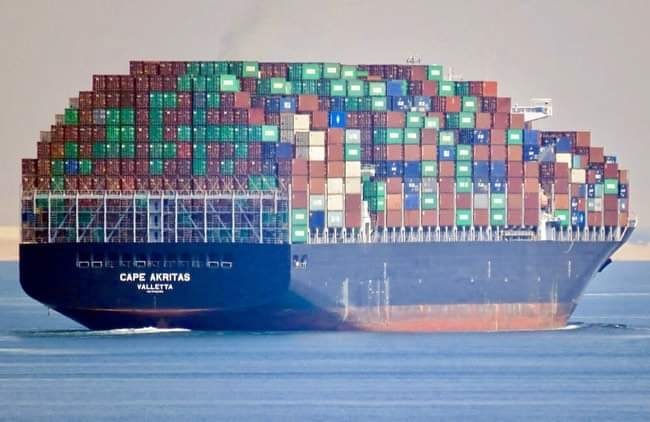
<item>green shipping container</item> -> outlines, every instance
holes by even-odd
[[[91,175],[92,173],[92,160],[88,159],[83,159],[79,160],[79,173],[82,175]]]
[[[505,210],[503,209],[491,209],[490,212],[490,225],[495,226],[505,226],[506,221],[506,217]]]
[[[207,173],[207,163],[205,159],[200,159],[194,158],[192,161],[192,174],[196,176],[205,176]]]
[[[163,146],[163,158],[168,159],[172,159],[176,158],[177,152],[177,148],[175,143],[164,143]]]
[[[163,173],[163,160],[161,159],[153,159],[149,161],[149,174],[153,176],[161,176]]]
[[[466,145],[462,144],[464,145],[457,145],[456,154],[456,160],[459,161],[471,161],[472,159],[472,146],[470,145]]]
[[[492,193],[490,199],[490,205],[491,209],[495,210],[500,209],[505,209],[506,203],[506,201],[505,194],[501,193]]]
[[[236,92],[240,91],[240,84],[238,79],[235,75],[223,74],[220,77],[220,91],[225,92]]]
[[[112,159],[113,158],[120,158],[120,146],[119,142],[110,142],[106,144],[106,158]]]
[[[435,80],[439,81],[442,80],[443,76],[443,69],[442,65],[430,65],[428,66],[427,79],[430,80]]]
[[[116,126],[120,124],[120,109],[114,108],[107,108],[106,111],[105,118],[105,122],[107,126]]]
[[[205,92],[207,88],[207,80],[205,76],[193,76],[191,80],[192,82],[192,91],[197,92]]]
[[[308,218],[309,214],[307,209],[305,208],[298,208],[292,210],[292,225],[295,226],[308,225]]]
[[[556,209],[554,212],[554,217],[558,219],[559,219],[560,224],[562,227],[566,227],[570,225],[571,221],[570,210]]]
[[[453,81],[446,81],[440,80],[438,86],[438,95],[441,96],[454,96],[456,95],[455,90],[455,82]]]
[[[150,109],[149,112],[149,125],[152,126],[162,126],[163,124],[163,110],[161,109]]]
[[[424,127],[426,128],[430,128],[439,129],[440,126],[439,121],[439,117],[437,116],[428,116],[424,118]]]
[[[386,86],[385,82],[381,81],[372,81],[368,83],[370,96],[377,97],[377,96],[381,97],[385,97],[386,95]]]
[[[361,97],[366,95],[366,85],[364,81],[358,80],[348,80],[347,87],[347,95],[351,97]]]
[[[235,143],[234,146],[234,157],[237,158],[247,158],[248,156],[248,144],[244,143]]]
[[[368,198],[381,197],[385,197],[385,183],[377,181],[365,181],[363,184],[363,193],[364,199]]]
[[[437,208],[437,197],[436,193],[422,193],[421,196],[421,209],[424,210],[432,210]]]
[[[301,76],[303,80],[319,80],[321,77],[321,65],[314,63],[306,63],[302,65],[302,69]]]
[[[120,141],[131,142],[135,142],[135,130],[134,126],[121,126],[120,129]]]
[[[206,126],[196,126],[192,128],[192,140],[196,142],[196,141],[205,142],[206,140],[207,131]]]
[[[456,193],[471,193],[472,191],[472,179],[469,177],[457,177],[456,180]]]
[[[466,96],[462,98],[462,110],[463,112],[467,112],[474,113],[478,111],[478,107],[477,98],[473,96]]]
[[[424,126],[424,117],[425,117],[424,113],[420,112],[408,112],[406,118],[406,124],[407,128],[423,128]]]
[[[330,83],[330,91],[329,95],[332,96],[346,96],[347,90],[347,84],[345,80],[331,80]]]
[[[116,142],[120,140],[120,136],[121,128],[118,126],[107,126],[105,132],[106,136],[106,140],[110,142]]]
[[[424,177],[437,177],[437,161],[422,161],[421,164],[421,176]]]
[[[451,146],[455,145],[455,132],[453,131],[440,131],[438,134],[438,144],[441,145],[447,146]]]
[[[386,111],[387,109],[387,98],[385,97],[375,97],[371,99],[371,111]]]
[[[420,129],[418,128],[405,128],[404,131],[404,144],[417,145],[421,144],[420,143]]]
[[[220,170],[222,175],[233,175],[234,173],[234,161],[230,159],[225,159],[220,162]]]
[[[324,78],[329,79],[339,79],[340,77],[340,65],[337,63],[325,63],[323,66],[323,74]]]
[[[101,142],[97,142],[92,144],[92,157],[95,159],[102,159],[106,157],[106,144]]]
[[[79,114],[77,109],[70,108],[66,108],[64,114],[64,124],[69,125],[78,125],[79,123]]]
[[[205,159],[207,154],[207,147],[205,143],[194,143],[193,146],[193,153],[192,157],[195,159]]]
[[[52,176],[50,180],[50,190],[53,190],[60,191],[65,189],[64,177],[62,176]]]
[[[291,237],[292,243],[306,243],[308,239],[308,227],[305,225],[301,225],[299,226],[292,226],[292,230]]]
[[[462,128],[474,128],[475,126],[475,117],[474,113],[470,112],[462,112],[460,113],[459,114],[459,127]]]
[[[64,157],[67,159],[76,159],[78,156],[78,145],[76,142],[72,141],[67,141],[64,145]]]
[[[384,211],[385,209],[385,197],[373,197],[368,200],[368,207],[370,211]]]
[[[120,157],[123,158],[135,158],[135,143],[131,142],[125,142],[120,144]]]
[[[462,161],[457,163],[456,168],[456,176],[461,177],[471,177],[472,175],[472,162]]]
[[[457,226],[463,227],[467,227],[472,225],[472,213],[470,209],[457,209],[456,212],[456,217],[455,221]]]
[[[194,109],[192,112],[192,122],[194,126],[205,125],[206,123],[206,118],[207,114],[206,109]]]
[[[355,79],[357,76],[357,70],[356,66],[348,65],[344,65],[340,67],[341,78],[344,79]]]
[[[619,191],[619,184],[617,179],[605,179],[604,184],[604,194],[609,195],[618,195]]]
[[[263,125],[262,128],[262,141],[265,142],[277,142],[279,139],[279,131],[278,126],[272,125]]]
[[[177,140],[181,142],[190,141],[191,141],[192,137],[192,127],[188,125],[182,125],[177,127]]]
[[[163,107],[163,96],[162,92],[158,92],[152,91],[149,94],[149,105],[150,109],[159,109]]]
[[[176,108],[177,106],[177,96],[175,92],[164,92],[163,95],[163,108],[169,109],[170,108]]]
[[[63,175],[64,173],[64,160],[57,159],[53,159],[52,161],[51,159],[51,174],[55,176]]]
[[[218,93],[212,92],[208,92],[206,95],[206,104],[207,108],[219,108],[220,106],[220,96]]]
[[[259,66],[258,62],[243,62],[242,71],[242,77],[250,77],[257,78],[259,75]]]
[[[150,125],[149,130],[149,141],[152,142],[162,142],[163,138],[163,127],[158,125]]]
[[[522,130],[518,129],[508,129],[507,134],[507,144],[512,145],[519,145],[523,144],[523,139]]]
[[[135,123],[135,112],[133,108],[121,108],[120,111],[120,124],[123,125],[134,125]]]
[[[349,144],[345,144],[345,161],[360,161],[361,157],[361,149],[360,144],[353,144],[347,143]]]
[[[386,143],[389,144],[403,144],[404,141],[403,137],[404,133],[402,129],[394,128],[390,128],[386,129]]]
[[[163,157],[163,144],[159,143],[153,143],[149,144],[149,158],[154,159],[162,159]]]

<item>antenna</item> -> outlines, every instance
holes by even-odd
[[[410,55],[406,60],[407,63],[411,65],[418,64],[422,63],[421,62],[421,57],[417,55]]]

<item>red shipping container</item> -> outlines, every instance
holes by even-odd
[[[37,158],[40,159],[49,159],[50,157],[50,149],[51,143],[47,142],[38,142],[37,145]]]
[[[326,169],[325,162],[321,161],[310,161],[309,164],[309,176],[312,177],[317,177],[321,178],[326,176]]]
[[[244,159],[236,159],[234,165],[235,163],[235,175],[238,176],[246,176],[249,174],[248,161]],[[304,178],[305,182],[305,186],[306,184],[306,177]],[[188,175],[191,174],[191,169],[189,173],[188,171]]]
[[[345,161],[327,161],[327,176],[331,178],[341,178],[345,177]]]
[[[475,127],[478,129],[488,129],[492,128],[493,123],[492,114],[488,113],[477,112],[475,118]]]
[[[92,125],[86,125],[84,126],[80,126],[79,129],[79,141],[82,142],[92,142],[93,138],[93,129]]]
[[[404,145],[404,159],[408,161],[420,161],[421,159],[420,149],[420,145]],[[389,149],[391,145],[389,145]]]
[[[149,190],[149,185],[148,181],[149,181],[148,177],[142,177],[136,176],[135,179],[135,189],[139,191],[148,190]]]
[[[348,228],[359,228],[361,225],[361,212],[359,211],[347,211],[346,209],[345,216],[345,227]]]
[[[106,175],[111,176],[119,176],[120,174],[120,160],[118,159],[107,159],[106,161],[105,159],[106,167]]]
[[[490,146],[488,145],[474,145],[473,150],[473,156],[474,160],[476,160],[485,161],[490,160]]]
[[[93,190],[93,177],[89,176],[79,176],[78,179],[78,189],[82,191],[89,191]]]
[[[121,187],[123,191],[131,191],[135,190],[135,177],[133,176],[122,176],[120,181],[121,183]]]
[[[291,183],[292,191],[302,191],[306,192],[307,191],[307,187],[308,177],[306,176],[299,176],[295,175],[291,177]]]
[[[537,178],[525,178],[524,181],[524,192],[527,193],[531,193],[538,194],[540,189],[539,179]]]
[[[96,126],[93,126],[93,133],[92,135],[93,141],[99,141],[103,142],[105,139],[105,126],[98,125],[94,125]]]
[[[328,128],[328,123],[329,113],[325,111],[314,111],[312,114],[311,125],[312,129],[324,130]]]
[[[616,163],[606,163],[604,167],[604,177],[609,179],[614,178],[618,178],[618,164]]]
[[[618,210],[618,199],[617,195],[604,195],[604,207],[605,211],[614,211]]]
[[[576,146],[579,147],[590,147],[590,132],[584,131],[579,131],[577,132],[576,133]]]
[[[402,178],[400,177],[390,177],[386,178],[386,192],[390,194],[401,194],[402,192]]]
[[[248,112],[248,120],[250,125],[261,125],[265,124],[265,118],[264,109],[260,108],[251,108]],[[219,123],[214,123],[217,124]]]
[[[461,97],[455,96],[446,96],[448,97],[444,97],[444,111],[448,113],[455,112],[461,112],[462,108],[462,104]]]
[[[93,121],[92,110],[80,110],[79,113],[79,124],[82,125],[92,125]]]
[[[604,163],[604,149],[601,147],[592,147],[590,148],[589,157],[589,162],[592,163]]]
[[[401,128],[405,127],[405,122],[406,120],[404,112],[394,111],[390,111],[386,113],[386,126],[389,128]]]
[[[407,227],[419,227],[420,225],[420,211],[418,210],[405,210],[404,213],[404,226]]]
[[[240,109],[249,109],[251,105],[251,97],[249,92],[242,91],[234,93],[234,107]]]
[[[495,81],[483,81],[482,84],[482,96],[489,97],[496,97],[497,95],[497,82]]]
[[[527,226],[537,226],[539,223],[539,208],[526,208],[524,211],[524,225]]]
[[[318,96],[314,95],[298,95],[298,111],[303,112],[318,111]]]
[[[207,175],[210,176],[216,176],[220,175],[220,167],[221,163],[218,159],[218,157],[212,158],[209,157],[207,161]]]
[[[119,108],[120,106],[120,93],[118,92],[114,92],[108,91],[104,94],[106,106],[108,108]]]
[[[539,178],[539,163],[535,161],[528,161],[524,163],[524,176],[527,178]]]
[[[557,163],[556,161],[555,165],[554,174],[556,179],[564,178],[568,178],[569,176],[569,168],[567,163]]]
[[[330,161],[344,161],[344,149],[343,144],[330,144],[328,143],[326,148],[327,160]]]
[[[628,170],[619,170],[618,178],[620,183],[625,184],[629,184],[628,175]]]
[[[470,193],[457,193],[456,196],[456,204],[455,202],[456,208],[463,209],[468,209],[472,207],[472,194]]]
[[[509,178],[513,177],[514,178],[522,178],[524,174],[523,171],[523,166],[521,161],[508,161],[507,164],[507,173]]]
[[[455,178],[453,177],[440,177],[439,182],[439,191],[442,193],[449,193],[453,194],[455,190]]]
[[[105,178],[106,190],[113,191],[117,191],[121,190],[121,181],[119,176],[108,176]]]
[[[437,160],[437,149],[436,145],[421,145],[421,159],[424,160],[433,161]]]
[[[403,146],[401,145],[387,145],[387,159],[389,160],[396,161],[400,161],[404,159],[403,150]]]
[[[602,226],[603,222],[602,217],[602,213],[600,212],[588,212],[587,222],[589,226],[595,226],[597,227]]]
[[[307,160],[299,159],[293,159],[292,162],[292,175],[299,176],[307,176],[308,174],[308,167]]]
[[[310,194],[314,194],[318,195],[325,194],[326,192],[326,180],[328,180],[324,177],[313,177],[309,179],[309,190]]]
[[[522,162],[523,160],[523,147],[520,145],[508,145],[507,148],[508,161],[515,162]]]
[[[437,130],[432,128],[424,128],[422,129],[421,130],[421,144],[424,145],[437,145]]]
[[[307,199],[307,192],[301,191],[294,191],[292,192],[291,193],[291,207],[294,208],[307,208],[309,202]]]
[[[93,176],[92,179],[92,189],[95,190],[105,190],[107,185],[106,184],[106,178],[103,176]]]
[[[555,208],[558,209],[569,209],[570,207],[570,200],[569,195],[564,193],[560,194],[556,193],[554,197],[555,204]]]
[[[455,198],[453,193],[442,193],[442,192],[438,194],[439,196],[440,206],[439,208],[443,210],[453,210],[454,206]]]
[[[504,129],[492,129],[490,132],[490,144],[495,145],[505,145],[506,141],[506,133]],[[504,153],[504,158],[505,156],[505,151]]]
[[[554,190],[555,194],[568,194],[569,192],[569,184],[568,179],[564,178],[556,178],[555,182],[554,183]]]
[[[94,95],[92,91],[81,91],[83,92],[79,92],[79,109],[82,110],[91,110],[93,107],[93,101]]]
[[[137,159],[136,161],[135,170],[135,174],[139,176],[145,176],[149,174],[149,161],[146,159]]]
[[[535,208],[539,208],[539,194],[537,193],[530,193],[526,192],[525,194],[524,192],[524,208],[529,209]]]
[[[522,226],[523,224],[523,214],[521,208],[517,209],[508,209],[507,212],[507,224],[510,226]]]
[[[427,227],[433,227],[437,226],[437,211],[435,210],[423,210],[421,213],[421,225]]]
[[[455,211],[452,209],[441,209],[439,212],[439,224],[444,227],[447,226],[454,226],[455,224]]]
[[[39,176],[37,179],[36,184],[36,188],[39,190],[49,190],[50,188],[50,178],[47,176]]]
[[[511,111],[511,98],[509,97],[497,97],[497,109],[496,109],[498,113],[510,113]]]
[[[509,128],[510,118],[510,114],[508,113],[502,112],[498,112],[493,114],[493,128],[496,129],[507,129]]]
[[[23,176],[22,179],[22,190],[25,191],[32,191],[36,189],[37,189],[37,176],[33,175],[29,175],[27,176]]]
[[[344,143],[344,136],[345,134],[344,129],[340,128],[331,128],[327,130],[327,145],[343,145]]]
[[[475,226],[479,226],[484,227],[489,225],[489,213],[488,209],[474,209],[473,214],[473,225]]]
[[[629,220],[629,216],[628,212],[619,212],[619,226],[624,227],[628,226]]]
[[[524,129],[525,125],[524,114],[516,113],[512,113],[510,117],[510,128],[515,129]]]
[[[126,175],[130,176],[135,174],[135,160],[133,159],[122,159],[120,163],[120,174],[122,175]]]
[[[426,81],[422,81],[422,95],[425,96],[430,96],[430,97],[439,95],[438,94],[438,86],[437,81],[431,80],[424,80]]]
[[[21,162],[22,175],[36,176],[37,172],[37,160],[33,159],[22,159]]]
[[[519,177],[508,177],[507,180],[507,191],[510,193],[523,193],[523,182],[524,184],[523,178]]]
[[[605,210],[603,214],[604,214],[604,226],[609,227],[613,227],[618,225],[618,212],[616,211],[611,211]]]
[[[345,197],[345,210],[348,211],[352,211],[360,213],[361,207],[361,194],[346,194]]]
[[[163,160],[163,172],[164,176],[176,176],[177,172],[177,164],[176,160],[170,159],[172,160]]]
[[[402,214],[401,210],[387,210],[386,212],[385,210],[386,220],[386,227],[391,228],[398,228],[402,226]]]
[[[439,176],[442,178],[452,178],[451,181],[453,181],[453,177],[455,177],[455,162],[451,161],[440,161],[438,162],[439,168]]]
[[[163,177],[157,176],[155,177],[150,177],[149,180],[149,188],[152,190],[162,190],[164,186],[164,181]]]
[[[37,174],[40,176],[48,176],[50,175],[51,167],[51,163],[49,159],[38,159],[37,162]]]
[[[106,160],[102,159],[95,159],[93,163],[93,175],[100,176],[106,175],[107,171],[107,169]]]

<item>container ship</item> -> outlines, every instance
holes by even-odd
[[[22,160],[20,281],[24,291],[34,299],[89,328],[178,327],[201,330],[365,330],[388,331],[481,331],[550,329],[565,326],[589,280],[611,262],[610,257],[631,235],[636,221],[630,217],[628,172],[600,147],[592,145],[589,131],[544,131],[533,129],[534,120],[552,115],[550,99],[519,107],[498,93],[495,81],[467,81],[444,75],[441,65],[406,64],[272,63],[249,61],[132,61],[128,75],[93,75],[92,90],[80,92],[37,142],[37,158]]]

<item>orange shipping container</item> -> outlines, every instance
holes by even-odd
[[[490,144],[495,145],[504,145],[506,141],[505,130],[501,129],[492,129],[490,132]]]
[[[419,227],[420,225],[420,211],[416,210],[405,210],[404,213],[404,226],[407,227]]]
[[[480,113],[476,113],[475,120],[475,127],[478,129],[491,129],[492,125],[492,114],[479,112]]]
[[[421,145],[421,159],[424,160],[434,161],[437,160],[437,149],[436,145]]]
[[[455,211],[452,209],[441,209],[439,212],[439,222],[440,226],[454,226],[455,224]]]
[[[576,146],[579,147],[589,147],[590,145],[590,132],[584,131],[580,131],[576,132]]]
[[[386,227],[393,228],[401,227],[402,225],[402,214],[401,210],[388,210],[385,212],[386,216]]]
[[[569,196],[568,194],[555,194],[555,209],[569,209],[570,205],[570,201]]]
[[[315,177],[309,179],[309,193],[312,194],[325,194],[325,188],[326,178],[322,177]]]
[[[439,174],[441,178],[451,178],[455,177],[455,163],[452,161],[440,161],[438,162],[439,166]]]
[[[540,189],[539,180],[536,178],[525,178],[524,181],[524,192],[527,193],[532,193],[536,194],[538,193]]]
[[[474,160],[481,160],[486,161],[490,159],[490,149],[489,145],[474,145],[473,150],[473,156]]]
[[[421,213],[421,225],[427,227],[433,227],[437,226],[437,211],[435,210],[423,210]]]
[[[488,209],[474,209],[473,216],[473,225],[476,226],[488,226],[489,224],[489,216]]]
[[[390,111],[386,113],[387,128],[401,128],[405,127],[405,120],[406,120],[404,112],[394,111]]]
[[[524,163],[524,176],[527,178],[539,178],[539,163],[534,161],[528,161]]]
[[[345,161],[327,161],[327,176],[333,178],[341,178],[345,176]]]
[[[510,128],[515,129],[524,129],[525,126],[524,115],[519,113],[512,113],[511,116],[510,124]]]
[[[401,194],[402,192],[402,178],[400,177],[388,177],[386,180],[386,191],[387,193],[396,194]]]
[[[404,159],[403,150],[403,146],[401,145],[387,145],[387,159],[393,161],[400,161]]]
[[[523,214],[521,209],[508,209],[507,214],[507,224],[511,226],[519,226],[523,225]]]
[[[424,128],[422,129],[421,130],[421,144],[424,145],[437,145],[437,130],[432,128]]]
[[[334,144],[342,145],[344,142],[344,129],[340,128],[331,128],[327,130],[327,136],[326,140],[328,145],[336,145]]]
[[[325,162],[321,161],[310,161],[309,164],[309,173],[310,177],[325,177],[326,173]]]
[[[420,145],[404,145],[404,159],[407,161],[420,161],[421,159],[421,149]],[[389,147],[390,149],[390,144]]]
[[[508,161],[514,161],[519,162],[523,161],[523,149],[522,145],[508,145],[507,148]]]

